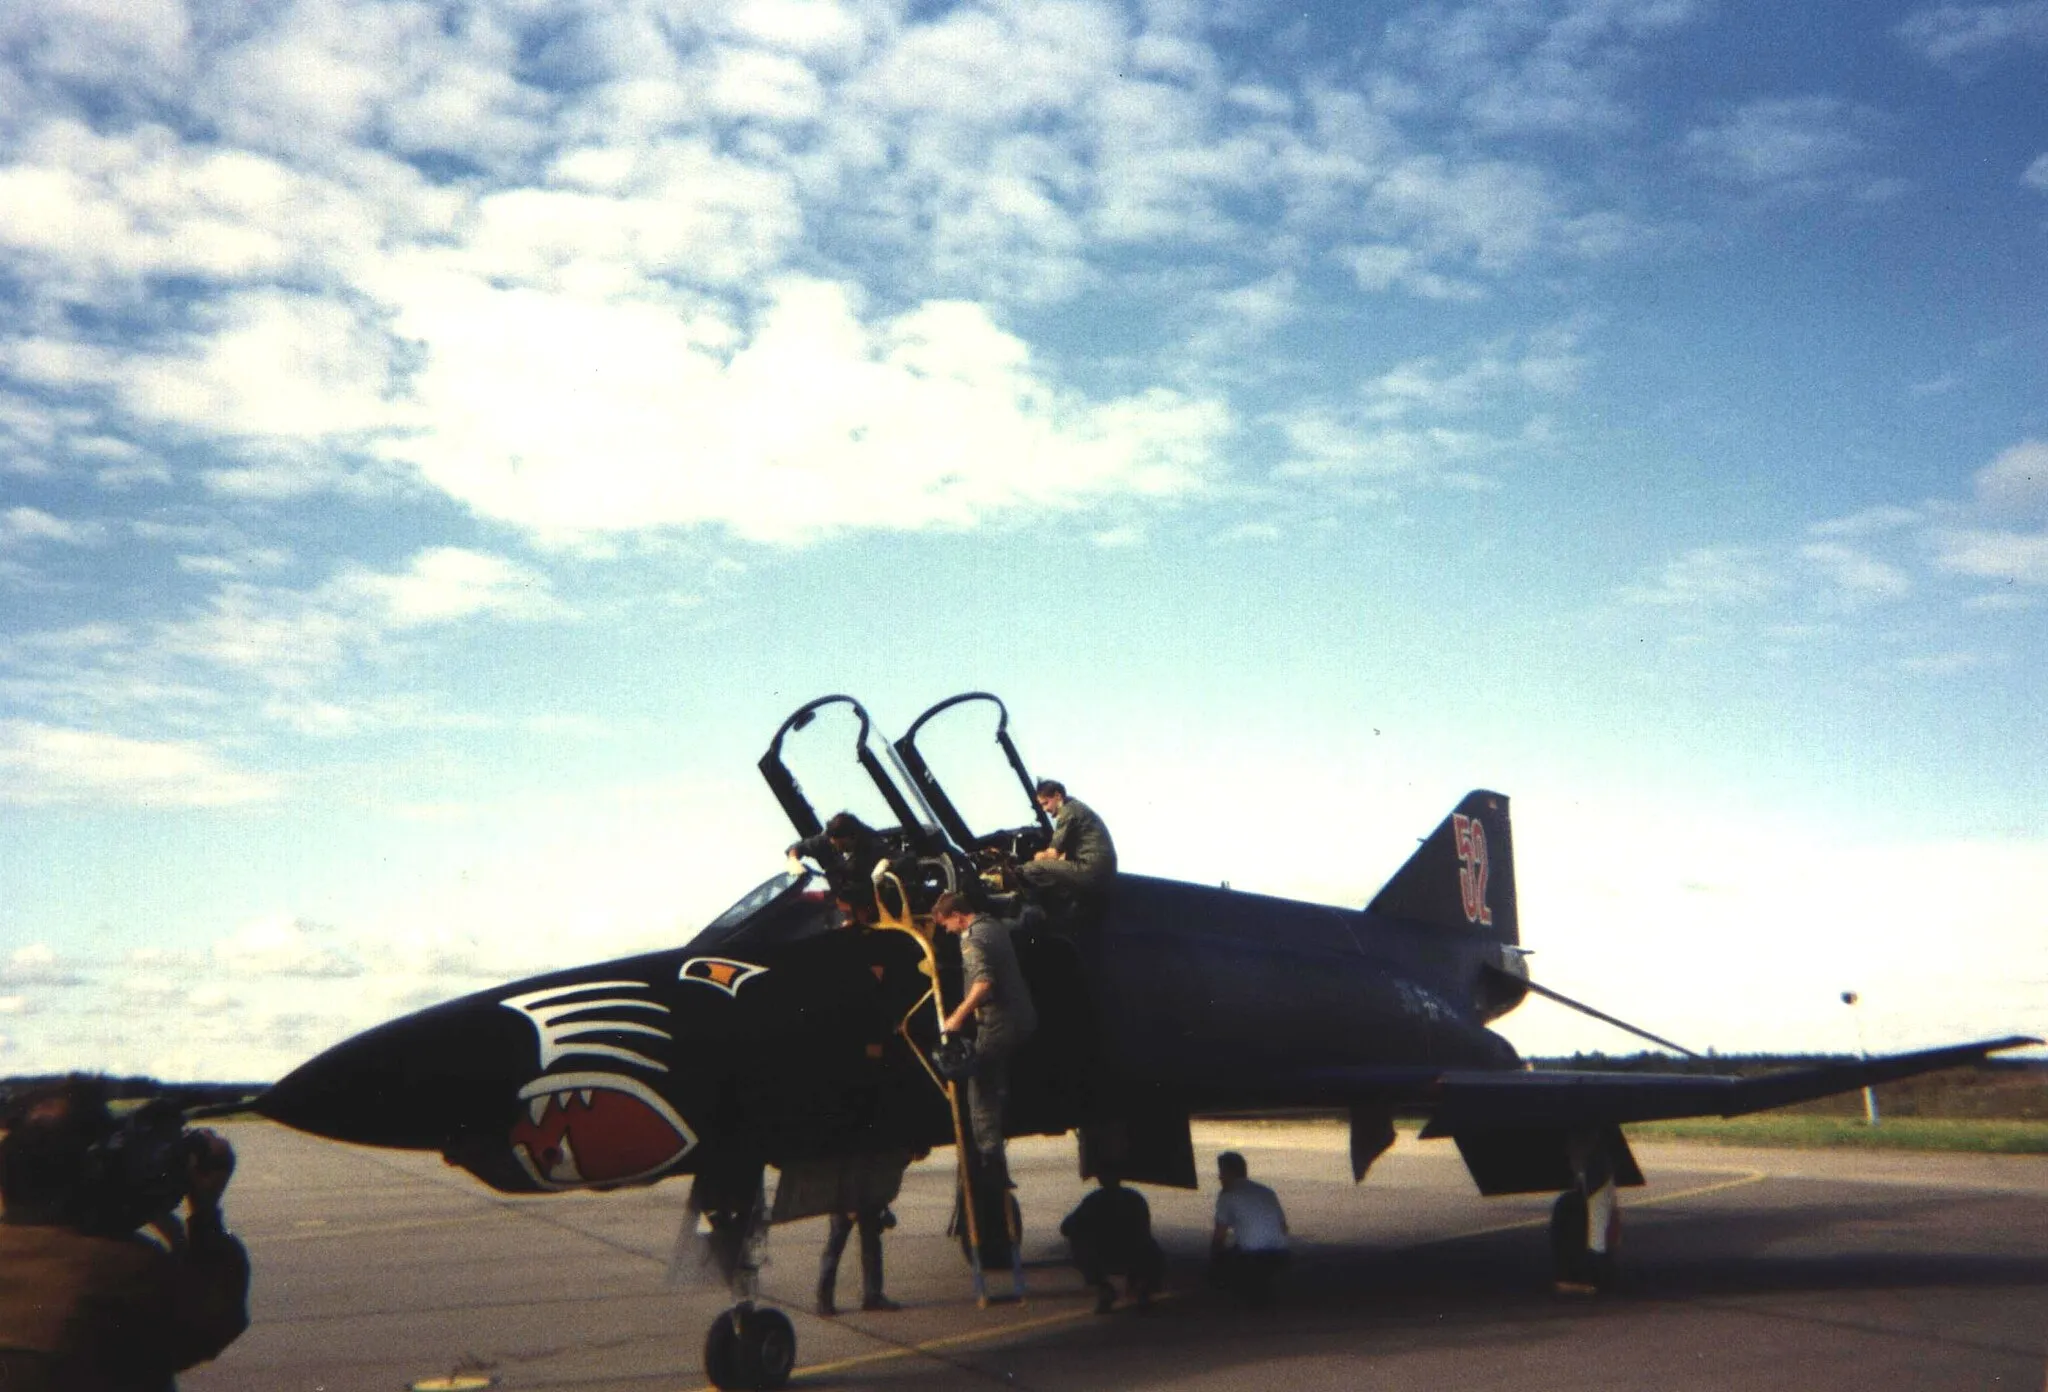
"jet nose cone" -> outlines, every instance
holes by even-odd
[[[645,1182],[675,1169],[698,1143],[690,1115],[709,1107],[704,1061],[731,1028],[731,1018],[683,1010],[665,988],[681,971],[672,955],[617,962],[517,983],[420,1012],[345,1041],[290,1073],[256,1101],[253,1109],[285,1124],[329,1138],[386,1147],[435,1150],[499,1190],[525,1192]],[[699,1067],[677,1069],[684,1052],[699,1060]],[[706,1005],[702,988],[692,987],[692,1005]]]
[[[505,1122],[510,1091],[517,1083],[503,1072],[521,1051],[520,1022],[484,1003],[467,1000],[448,1003],[380,1026],[334,1046],[288,1074],[256,1100],[254,1110],[279,1122],[325,1137],[364,1145],[444,1150],[453,1137]]]

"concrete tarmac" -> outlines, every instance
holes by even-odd
[[[2048,1159],[1639,1145],[1648,1187],[1624,1193],[1625,1289],[1607,1296],[1558,1295],[1551,1286],[1545,1230],[1549,1198],[1479,1199],[1450,1143],[1402,1139],[1358,1189],[1351,1185],[1342,1127],[1300,1123],[1202,1123],[1195,1132],[1203,1191],[1145,1190],[1170,1261],[1169,1294],[1152,1309],[1097,1316],[1057,1237],[1057,1222],[1082,1196],[1071,1139],[1016,1142],[1011,1151],[1026,1222],[1027,1300],[976,1308],[962,1256],[944,1231],[951,1203],[950,1149],[910,1170],[887,1247],[889,1294],[909,1307],[897,1314],[811,1314],[822,1219],[775,1229],[762,1294],[788,1311],[799,1334],[798,1388],[1235,1389],[1513,1388],[1520,1389],[2048,1389]],[[185,1392],[397,1392],[422,1378],[471,1373],[502,1388],[683,1392],[704,1386],[700,1351],[708,1322],[729,1303],[722,1288],[667,1283],[687,1182],[607,1195],[499,1197],[435,1157],[339,1146],[262,1122],[225,1126],[242,1159],[227,1207],[254,1260],[253,1328],[217,1362],[185,1375]],[[1233,1148],[1283,1197],[1296,1238],[1296,1256],[1274,1309],[1245,1311],[1202,1285],[1218,1151]],[[857,1255],[849,1250],[840,1277],[841,1308],[858,1307]]]

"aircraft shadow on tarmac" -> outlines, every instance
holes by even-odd
[[[1916,1200],[1901,1197],[1880,1202],[1693,1214],[1661,1214],[1623,1230],[1624,1280],[1611,1298],[1686,1299],[1781,1293],[1954,1287],[1984,1289],[2048,1287],[2048,1255],[1929,1250],[1928,1244],[1952,1198]],[[1536,1230],[1509,1230],[1379,1252],[1303,1244],[1290,1275],[1290,1300],[1297,1308],[1323,1304],[1344,1307],[1366,1302],[1383,1311],[1481,1310],[1520,1300],[1548,1302],[1555,1298],[1546,1250]],[[1788,1252],[1774,1250],[1832,1232],[1855,1250]],[[1199,1268],[1190,1268],[1186,1279],[1200,1281]]]
[[[1392,1249],[1363,1249],[1347,1244],[1299,1243],[1275,1315],[1287,1321],[1370,1317],[1375,1323],[1437,1322],[1449,1316],[1481,1322],[1497,1314],[1518,1318],[1546,1309],[1568,1316],[1635,1299],[1662,1301],[1779,1294],[1931,1289],[2001,1290],[2048,1289],[2048,1254],[1974,1253],[1929,1250],[1926,1244],[1944,1200],[1905,1200],[1692,1215],[1664,1214],[1624,1232],[1626,1277],[1619,1290],[1596,1298],[1560,1299],[1554,1286],[1541,1231],[1515,1229]],[[1229,1303],[1203,1289],[1203,1260],[1184,1249],[1171,1254],[1170,1283],[1186,1302],[1171,1312],[1177,1338],[1198,1338],[1210,1310],[1227,1310]],[[1841,1231],[1857,1250],[1786,1252],[1771,1249],[1813,1240],[1829,1230]],[[1900,1234],[1897,1226],[1918,1218],[1931,1226]],[[1049,1268],[1059,1263],[1046,1256],[1029,1264]],[[1204,1319],[1187,1319],[1198,1308]]]
[[[1279,1350],[1340,1352],[1367,1346],[1378,1356],[1443,1349],[1511,1349],[1553,1341],[1570,1327],[1664,1304],[1752,1297],[1884,1291],[2048,1291],[2048,1255],[1966,1254],[1911,1248],[1926,1232],[1876,1241],[1868,1250],[1786,1254],[1767,1250],[1836,1226],[1893,1222],[1917,1206],[1910,1202],[1830,1207],[1820,1214],[1799,1210],[1665,1217],[1629,1232],[1628,1277],[1620,1289],[1597,1296],[1558,1295],[1540,1231],[1513,1230],[1410,1247],[1372,1250],[1302,1242],[1272,1309],[1248,1310],[1204,1287],[1202,1257],[1179,1243],[1171,1254],[1168,1284],[1175,1297],[1150,1316],[1123,1314],[1066,1328],[1053,1335],[1063,1354],[1106,1360],[1179,1359],[1212,1371],[1240,1364],[1266,1364]],[[1973,1347],[1997,1355],[2037,1356],[2033,1348],[1929,1325],[1912,1337]],[[945,1359],[959,1368],[1026,1357],[1020,1343],[1005,1353],[1000,1343]],[[1768,1312],[1774,1319],[1840,1325],[1846,1317],[1798,1302]],[[807,1386],[833,1386],[845,1380],[829,1375],[804,1380]],[[1042,1255],[1029,1265],[1050,1268],[1058,1261]]]

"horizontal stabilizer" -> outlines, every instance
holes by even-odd
[[[1725,1116],[1736,1116],[1895,1081],[1933,1071],[1981,1062],[1992,1052],[2042,1044],[2042,1039],[2017,1036],[1982,1043],[1952,1046],[1739,1080],[1733,1105],[1721,1113]]]
[[[1748,1078],[1671,1073],[1550,1071],[1440,1071],[1408,1065],[1315,1070],[1280,1088],[1287,1105],[1383,1106],[1399,1115],[1428,1117],[1424,1136],[1446,1136],[1494,1129],[1569,1128],[1704,1116],[1732,1117],[1843,1093],[1928,1072],[1980,1062],[1993,1053],[2040,1044],[2038,1038],[2012,1037],[1848,1062],[1819,1065]]]
[[[1843,1093],[1928,1072],[1980,1062],[1994,1052],[2038,1044],[2038,1039],[2015,1037],[1744,1078],[1673,1074],[1576,1072],[1553,1070],[1512,1073],[1446,1073],[1440,1080],[1440,1103],[1433,1109],[1425,1135],[1446,1135],[1498,1127],[1581,1126],[1707,1116],[1731,1117]]]

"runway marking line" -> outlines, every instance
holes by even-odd
[[[1006,1336],[1095,1318],[1092,1305],[1079,1309],[933,1339],[822,1363],[804,1365],[792,1371],[792,1379],[828,1375],[886,1362],[913,1358]],[[1174,1299],[1172,1292],[1163,1292],[1153,1297],[1155,1304]],[[715,1388],[705,1385],[694,1392],[716,1392]]]
[[[410,1220],[396,1220],[380,1223],[334,1225],[325,1219],[301,1220],[292,1231],[258,1234],[252,1239],[265,1244],[316,1239],[335,1240],[367,1234],[377,1234],[470,1224],[475,1222],[475,1214],[459,1216]]]
[[[1713,1183],[1632,1200],[1621,1205],[1625,1211],[1709,1195],[1759,1182],[1771,1177],[1766,1170],[1745,1170],[1733,1173],[1735,1177]],[[1539,1217],[1492,1225],[1412,1244],[1399,1250],[1410,1250],[1504,1232],[1546,1227],[1551,1220],[1547,1214]]]

